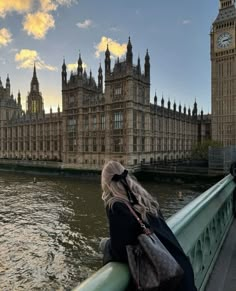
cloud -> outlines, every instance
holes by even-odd
[[[69,63],[71,64],[67,64],[67,69],[70,71],[76,71],[78,66],[78,64],[76,63]],[[83,62],[82,65],[83,69],[86,69],[87,68],[87,64]]]
[[[27,14],[23,22],[23,26],[24,30],[29,34],[27,35],[34,35],[32,36],[36,39],[40,39],[44,38],[49,29],[55,27],[55,23],[54,19],[52,15],[47,13],[48,12],[35,12],[37,13]]]
[[[52,11],[57,9],[57,7],[56,3],[51,0],[40,0],[41,8],[41,10],[45,12]]]
[[[0,17],[5,17],[7,13],[14,11],[21,13],[28,12],[31,8],[33,0],[0,0]]]
[[[45,63],[40,57],[37,51],[35,50],[23,49],[19,51],[21,52],[16,53],[15,58],[15,60],[18,64],[17,68],[19,69],[24,68],[22,69],[33,68],[34,64],[35,62],[38,69],[53,71],[57,71],[57,68],[50,65],[45,64]]]
[[[107,48],[107,44],[109,45],[109,49],[111,53],[112,54],[116,57],[119,57],[125,54],[127,48],[127,44],[126,43],[120,44],[114,40],[111,39],[104,36],[102,36],[100,42],[95,46],[96,50],[95,55],[97,58],[100,56],[100,53],[105,52]]]
[[[190,24],[192,22],[188,19],[186,19],[182,21],[182,24],[185,25]]]
[[[86,21],[79,23],[81,22],[77,23],[77,25],[78,27],[84,29],[86,29],[92,26],[92,20],[88,19],[84,20]]]
[[[12,40],[10,31],[5,28],[1,28],[3,29],[0,29],[0,47],[3,46],[5,46],[9,44]]]
[[[75,0],[39,0],[40,2],[40,9],[45,12],[54,11],[59,7],[57,6],[72,6],[70,5],[75,4],[78,2]]]
[[[110,26],[109,30],[115,32],[120,32],[121,30],[121,29],[115,26],[111,27]]]

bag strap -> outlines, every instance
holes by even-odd
[[[148,228],[147,228],[143,222],[138,216],[134,210],[133,207],[129,206],[131,205],[125,201],[126,202],[124,202],[129,209],[130,211],[136,219],[140,225],[143,231],[143,233],[148,234],[146,235],[150,235],[151,234],[151,230]]]

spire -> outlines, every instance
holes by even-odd
[[[145,66],[144,64],[145,70],[145,77],[149,79],[150,79],[150,57],[148,51],[148,50],[147,48],[145,59]]]
[[[157,104],[157,97],[156,92],[155,90],[154,103],[156,106]]]
[[[62,87],[66,85],[67,81],[67,73],[66,69],[65,58],[63,58],[62,73],[61,72],[62,80]]]
[[[9,76],[7,73],[6,86],[6,95],[9,99],[10,95],[10,81]]]
[[[164,107],[164,98],[162,93],[161,106]]]
[[[78,74],[78,76],[82,77],[83,70],[82,65],[83,63],[81,58],[81,54],[79,52],[78,66],[77,70]]]
[[[126,60],[127,64],[132,66],[133,60],[132,45],[130,39],[130,38],[129,36],[127,47]]]
[[[19,90],[18,93],[18,97],[17,101],[18,105],[21,105],[21,95]]]
[[[4,87],[2,85],[1,76],[0,79],[0,87]]]
[[[36,70],[36,66],[34,62],[33,76],[31,82],[31,91],[39,92],[39,83],[37,77]]]
[[[138,56],[137,66],[137,70],[138,74],[141,74],[141,68],[140,61],[140,57]]]
[[[33,78],[37,78],[36,72],[36,68],[35,63],[34,61],[34,69],[33,74]]]
[[[111,62],[110,57],[110,53],[109,48],[107,43],[107,48],[105,54],[105,76],[110,74],[110,68]]]
[[[100,63],[98,71],[98,87],[99,91],[101,91],[102,93],[103,89],[103,76],[102,72],[101,63]]]

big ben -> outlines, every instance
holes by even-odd
[[[236,145],[236,15],[235,0],[220,0],[219,12],[217,17],[213,23],[211,33],[211,81],[212,121],[212,139],[220,142],[223,146]]]

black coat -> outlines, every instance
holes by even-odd
[[[110,239],[106,245],[104,257],[104,264],[108,263],[109,261],[128,262],[126,250],[126,245],[132,245],[137,243],[137,239],[138,235],[142,233],[142,229],[136,219],[125,204],[121,202],[114,202],[112,209],[107,210],[107,214],[109,222],[110,235]],[[194,277],[192,267],[190,262],[171,230],[166,223],[161,213],[160,212],[158,217],[148,215],[148,225],[155,233],[160,240],[172,255],[182,268],[184,271],[184,276],[182,281],[181,286],[177,291],[195,291],[197,290],[194,284]]]

